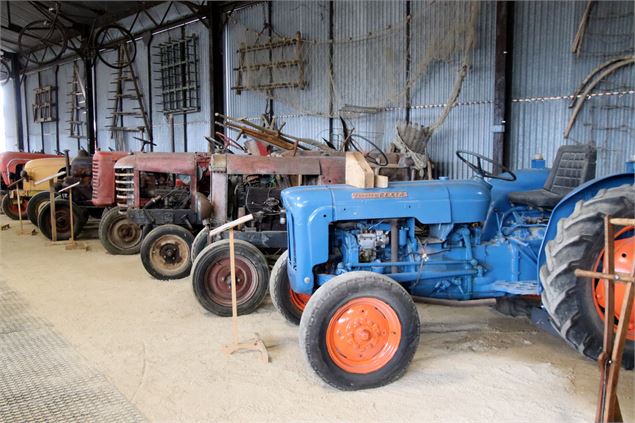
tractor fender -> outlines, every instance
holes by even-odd
[[[635,181],[633,172],[614,174],[604,177],[594,179],[583,184],[576,188],[560,201],[553,210],[543,239],[539,251],[537,267],[537,279],[540,283],[540,291],[542,291],[542,281],[540,281],[540,268],[545,264],[546,258],[545,249],[548,242],[555,238],[557,231],[557,225],[560,219],[565,218],[572,214],[575,208],[576,203],[581,200],[588,200],[595,196],[600,190],[611,188],[626,184],[633,184]]]

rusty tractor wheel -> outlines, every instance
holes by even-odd
[[[625,291],[623,284],[616,284],[614,310],[605,310],[604,284],[601,280],[575,277],[575,269],[603,270],[604,248],[603,220],[605,215],[624,218],[633,218],[635,214],[635,185],[624,185],[620,187],[601,190],[591,199],[578,201],[572,214],[558,222],[556,238],[546,244],[546,264],[542,266],[540,275],[543,287],[542,300],[553,324],[563,338],[578,351],[592,359],[597,359],[602,350],[605,315],[617,325],[621,318],[621,305]],[[635,227],[625,227],[615,233],[615,251],[614,264],[616,272],[631,273],[635,261]],[[633,369],[635,361],[635,318],[632,314],[627,326],[627,337],[621,364],[628,369]]]
[[[311,295],[296,293],[291,289],[287,272],[288,251],[285,251],[278,259],[273,267],[269,281],[269,292],[274,306],[279,313],[289,322],[295,325],[299,324],[304,309]]]
[[[68,200],[59,198],[55,200],[55,220],[57,237],[56,241],[62,241],[70,239],[71,232],[70,205]],[[50,202],[45,202],[40,208],[37,221],[39,230],[48,240],[53,240],[51,220],[51,213]],[[85,222],[80,206],[73,205],[73,220],[74,238],[76,239],[82,229]]]
[[[28,219],[36,226],[38,225],[38,221],[37,221],[40,209],[46,202],[50,200],[50,192],[44,191],[36,194],[28,200],[27,211]]]
[[[2,199],[1,207],[4,214],[13,220],[19,220],[20,216],[19,215],[21,211],[22,219],[27,219],[27,210],[28,198],[21,197],[20,212],[18,206],[17,199],[12,199],[8,193]]]
[[[115,207],[103,213],[99,226],[99,238],[105,250],[111,254],[116,255],[131,255],[139,253],[142,240],[142,231],[140,226],[130,221],[125,214]]]
[[[203,249],[208,245],[207,240],[210,229],[208,227],[204,227],[196,236],[192,244],[191,253],[191,260],[194,261]]]
[[[140,254],[142,263],[147,272],[157,279],[162,280],[180,279],[185,277],[189,274],[192,264],[190,258],[190,250],[193,239],[192,234],[186,229],[180,226],[172,224],[155,227],[143,240],[141,244]]]
[[[192,279],[194,293],[200,304],[211,313],[221,316],[231,316],[232,312],[231,291],[231,272],[228,240],[223,240],[211,244],[203,249],[193,264]],[[265,256],[253,245],[245,241],[236,240],[235,247],[236,285],[237,309],[239,315],[248,314],[256,310],[266,296],[269,274],[269,270]]]
[[[311,297],[302,315],[300,326],[300,348],[307,362],[321,379],[333,387],[343,390],[355,390],[372,388],[389,384],[402,376],[414,356],[419,340],[420,321],[415,305],[411,297],[401,285],[386,276],[371,272],[356,271],[336,276],[318,289]]]

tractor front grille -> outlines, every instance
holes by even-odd
[[[100,171],[99,160],[94,158],[92,161],[92,178],[91,182],[92,188],[92,199],[94,200],[98,198],[100,177],[99,175]]]
[[[115,183],[116,201],[119,208],[124,210],[134,206],[134,168],[115,168]]]

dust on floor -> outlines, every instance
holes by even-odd
[[[0,277],[29,304],[31,312],[49,321],[57,332],[151,421],[494,421],[591,421],[594,416],[599,372],[595,363],[581,357],[561,340],[538,329],[528,321],[501,316],[488,307],[456,308],[418,304],[423,329],[416,357],[403,378],[389,386],[361,392],[338,392],[314,377],[301,358],[297,340],[297,328],[286,323],[267,301],[256,313],[239,318],[242,339],[258,333],[269,348],[271,362],[263,365],[252,352],[226,357],[220,349],[230,338],[230,320],[207,314],[194,299],[189,279],[167,282],[155,281],[145,272],[137,256],[108,256],[97,240],[87,240],[90,251],[66,251],[60,246],[49,246],[42,236],[16,235],[17,222],[0,215],[0,224],[11,223],[12,229],[0,232]],[[634,372],[622,372],[619,389],[625,421],[635,419]]]

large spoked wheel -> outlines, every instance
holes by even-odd
[[[137,254],[140,250],[142,239],[142,230],[140,226],[132,222],[117,208],[113,208],[103,213],[99,226],[99,238],[102,245],[110,254],[117,255],[130,255]]]
[[[7,61],[3,60],[5,59],[0,59],[0,86],[3,86],[7,84],[11,78],[11,71]]]
[[[193,239],[192,234],[184,228],[177,225],[168,224],[159,226],[151,231],[143,240],[141,244],[140,253],[142,263],[147,272],[157,279],[161,280],[180,279],[186,277],[189,273],[191,268],[190,253],[190,249]]]
[[[50,201],[50,193],[45,191],[36,194],[29,199],[27,207],[27,214],[28,218],[34,225],[38,226],[38,218],[39,212],[42,207],[46,202]]]
[[[483,178],[496,179],[512,182],[518,178],[516,176],[512,171],[502,164],[498,163],[487,157],[477,153],[461,150],[456,151],[456,156],[478,175]],[[497,167],[501,170],[501,174],[496,174],[483,168],[483,162],[489,163],[493,169]],[[474,163],[469,157],[476,159],[476,163]]]
[[[231,283],[231,272],[228,239],[209,244],[198,256],[193,265],[192,280],[194,293],[201,306],[210,312],[219,316],[231,316],[232,312]],[[249,314],[256,310],[266,296],[269,274],[269,270],[266,259],[260,250],[248,242],[235,240],[236,287],[237,309],[239,315]]]
[[[596,360],[602,349],[603,337],[603,321],[608,314],[616,325],[620,320],[621,306],[625,291],[624,284],[617,283],[615,289],[615,309],[605,310],[604,283],[599,280],[575,277],[574,269],[588,269],[603,270],[604,247],[603,216],[608,215],[615,217],[633,218],[635,214],[635,186],[625,185],[620,187],[599,191],[592,199],[578,202],[572,215],[560,221],[556,238],[548,243],[546,249],[547,262],[541,269],[541,281],[543,286],[542,301],[555,327],[572,346],[589,358]],[[631,227],[627,227],[615,233],[615,256],[614,265],[617,272],[632,273],[635,258],[635,230]],[[627,340],[622,361],[624,368],[633,368],[634,363],[635,319],[632,315],[628,325]]]
[[[209,232],[209,228],[205,227],[196,235],[192,244],[191,253],[191,259],[193,262],[197,258],[200,253],[208,244],[207,244]]]
[[[58,24],[53,24],[47,21],[37,21],[27,24],[20,32],[18,38],[19,51],[25,52],[28,60],[38,65],[44,65],[59,59],[66,50],[68,41],[62,26]]]
[[[300,347],[307,362],[320,378],[330,385],[342,390],[355,390],[379,387],[390,383],[402,376],[414,356],[418,344],[420,323],[414,302],[404,288],[390,278],[380,274],[359,271],[337,276],[318,289],[311,297],[302,315],[300,326]]]
[[[295,325],[299,325],[303,311],[311,296],[304,294],[294,292],[290,286],[287,270],[288,251],[285,251],[278,259],[273,267],[269,281],[269,292],[274,306],[279,313],[289,322]]]
[[[20,220],[20,214],[22,215],[22,219],[27,219],[27,208],[28,200],[21,196],[20,207],[19,209],[18,205],[17,198],[12,199],[8,193],[2,198],[1,208],[4,214],[13,220]]]
[[[57,241],[69,240],[71,236],[71,219],[70,204],[68,200],[59,198],[55,200],[55,223],[56,227]],[[50,202],[45,202],[40,208],[37,221],[40,232],[49,240],[53,240],[51,218]],[[84,225],[86,220],[79,206],[73,205],[73,220],[74,238],[77,238]]]
[[[105,65],[114,69],[121,69],[126,67],[133,63],[136,56],[136,47],[135,40],[131,33],[125,28],[118,25],[108,25],[101,28],[95,35],[94,41],[97,55]],[[117,60],[112,61],[113,51]],[[119,52],[120,47],[125,49]]]

